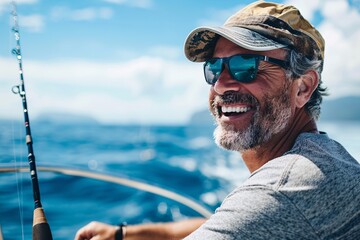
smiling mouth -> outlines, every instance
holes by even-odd
[[[255,97],[249,94],[243,94],[238,92],[232,91],[227,91],[222,95],[218,95],[214,97],[212,104],[214,113],[218,118],[225,117],[230,117],[226,121],[231,119],[235,120],[234,117],[241,117],[249,114],[250,110],[252,112],[258,110],[258,103]]]
[[[219,106],[218,109],[219,116],[221,116],[223,115],[227,117],[231,116],[235,116],[243,114],[251,110],[253,108],[249,106],[227,106],[223,105],[225,106]]]

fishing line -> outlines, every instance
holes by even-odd
[[[15,174],[17,192],[18,204],[19,216],[20,220],[21,234],[23,240],[25,239],[24,234],[24,224],[23,203],[23,177],[22,179],[23,174],[19,173]],[[23,152],[23,148],[16,148],[16,140],[16,136],[19,137],[19,139],[23,139],[23,134],[19,131],[15,131],[19,129],[15,126],[15,120],[12,120],[12,134],[13,132],[12,139],[13,153],[14,169],[18,169],[18,157],[16,153],[18,152],[20,156],[24,156]],[[9,43],[10,41],[10,37],[12,36],[9,36]],[[20,163],[23,162],[21,158]]]
[[[23,182],[23,177],[22,179],[23,174],[19,173],[16,172],[15,176],[16,180],[17,193],[18,201],[18,205],[19,213],[21,228],[22,239],[24,240],[24,234],[23,207]],[[15,130],[14,121],[12,121],[12,130],[13,136],[12,141],[13,149],[14,165],[14,169],[16,169],[20,166],[18,166],[16,151],[15,135]],[[20,156],[23,156],[22,149],[22,148],[19,149],[20,153]],[[20,182],[19,179],[19,174],[20,176]]]
[[[23,132],[19,131],[19,127],[14,125],[18,125],[18,122],[15,122],[15,120],[11,120],[11,133],[13,133],[8,136],[11,136],[12,148],[13,152],[12,157],[13,155],[13,161],[14,169],[16,169],[21,166],[21,162],[23,162],[23,159],[20,159],[20,163],[18,160],[18,156],[24,156],[23,148],[20,147],[20,148],[16,146],[16,139],[23,139],[24,135]],[[15,177],[17,193],[18,205],[19,214],[21,231],[21,239],[23,240],[25,239],[24,224],[24,207],[23,200],[24,202],[23,192],[24,194],[23,187],[24,182],[23,179],[23,173],[20,173],[16,172]],[[13,38],[11,35],[11,30],[9,30],[8,39],[8,45],[10,49],[12,45],[13,43]],[[9,4],[9,10],[11,13],[12,9],[11,11],[10,6],[11,8],[13,3]],[[10,21],[13,16],[10,16]],[[2,240],[1,237],[0,240]]]

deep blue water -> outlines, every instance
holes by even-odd
[[[212,138],[213,126],[114,126],[94,124],[57,124],[46,122],[33,122],[32,129],[37,166],[55,166],[103,173],[128,179],[137,180],[167,189],[188,197],[194,200],[213,211],[234,186],[239,184],[249,175],[238,153],[225,152],[214,145]],[[177,220],[200,215],[192,209],[169,199],[144,191],[93,179],[38,171],[42,201],[55,240],[72,239],[77,229],[93,220],[116,224],[125,221],[131,224],[134,223]],[[31,239],[31,230],[33,210],[33,200],[29,172],[23,173],[0,173],[0,222],[5,240],[14,239]],[[27,151],[24,139],[24,128],[22,122],[8,121],[0,121],[0,164],[13,167],[23,165],[27,167]],[[319,127],[347,147],[350,152],[355,158],[360,159],[360,123],[323,123]]]

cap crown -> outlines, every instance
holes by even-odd
[[[319,32],[303,17],[298,9],[293,6],[289,5],[280,4],[261,1],[258,1],[245,7],[233,15],[225,22],[224,26],[233,27],[243,27],[257,32],[269,38],[271,38],[281,43],[292,46],[299,52],[304,54],[312,59],[315,55],[324,60],[324,47],[325,43],[323,38]]]

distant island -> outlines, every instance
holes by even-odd
[[[351,96],[334,99],[329,99],[325,97],[325,99],[322,104],[321,113],[319,122],[344,121],[360,122],[360,96]],[[59,124],[63,125],[74,124],[79,124],[95,125],[102,124],[92,117],[81,114],[68,113],[60,112],[47,112],[39,115],[31,122],[42,124]],[[203,127],[215,126],[215,122],[208,109],[203,109],[192,114],[188,122],[184,123],[186,125]],[[0,119],[4,121],[11,119]]]
[[[344,97],[331,100],[327,100],[325,96],[325,99],[322,105],[322,111],[320,116],[320,120],[329,121],[360,121],[360,96],[350,96],[348,97]]]
[[[322,104],[320,119],[320,121],[360,121],[360,96],[348,96],[350,97],[345,97],[334,99],[327,99],[326,97]],[[190,119],[189,124],[199,126],[205,125],[204,126],[214,125],[214,121],[208,109],[204,109],[193,114]]]

